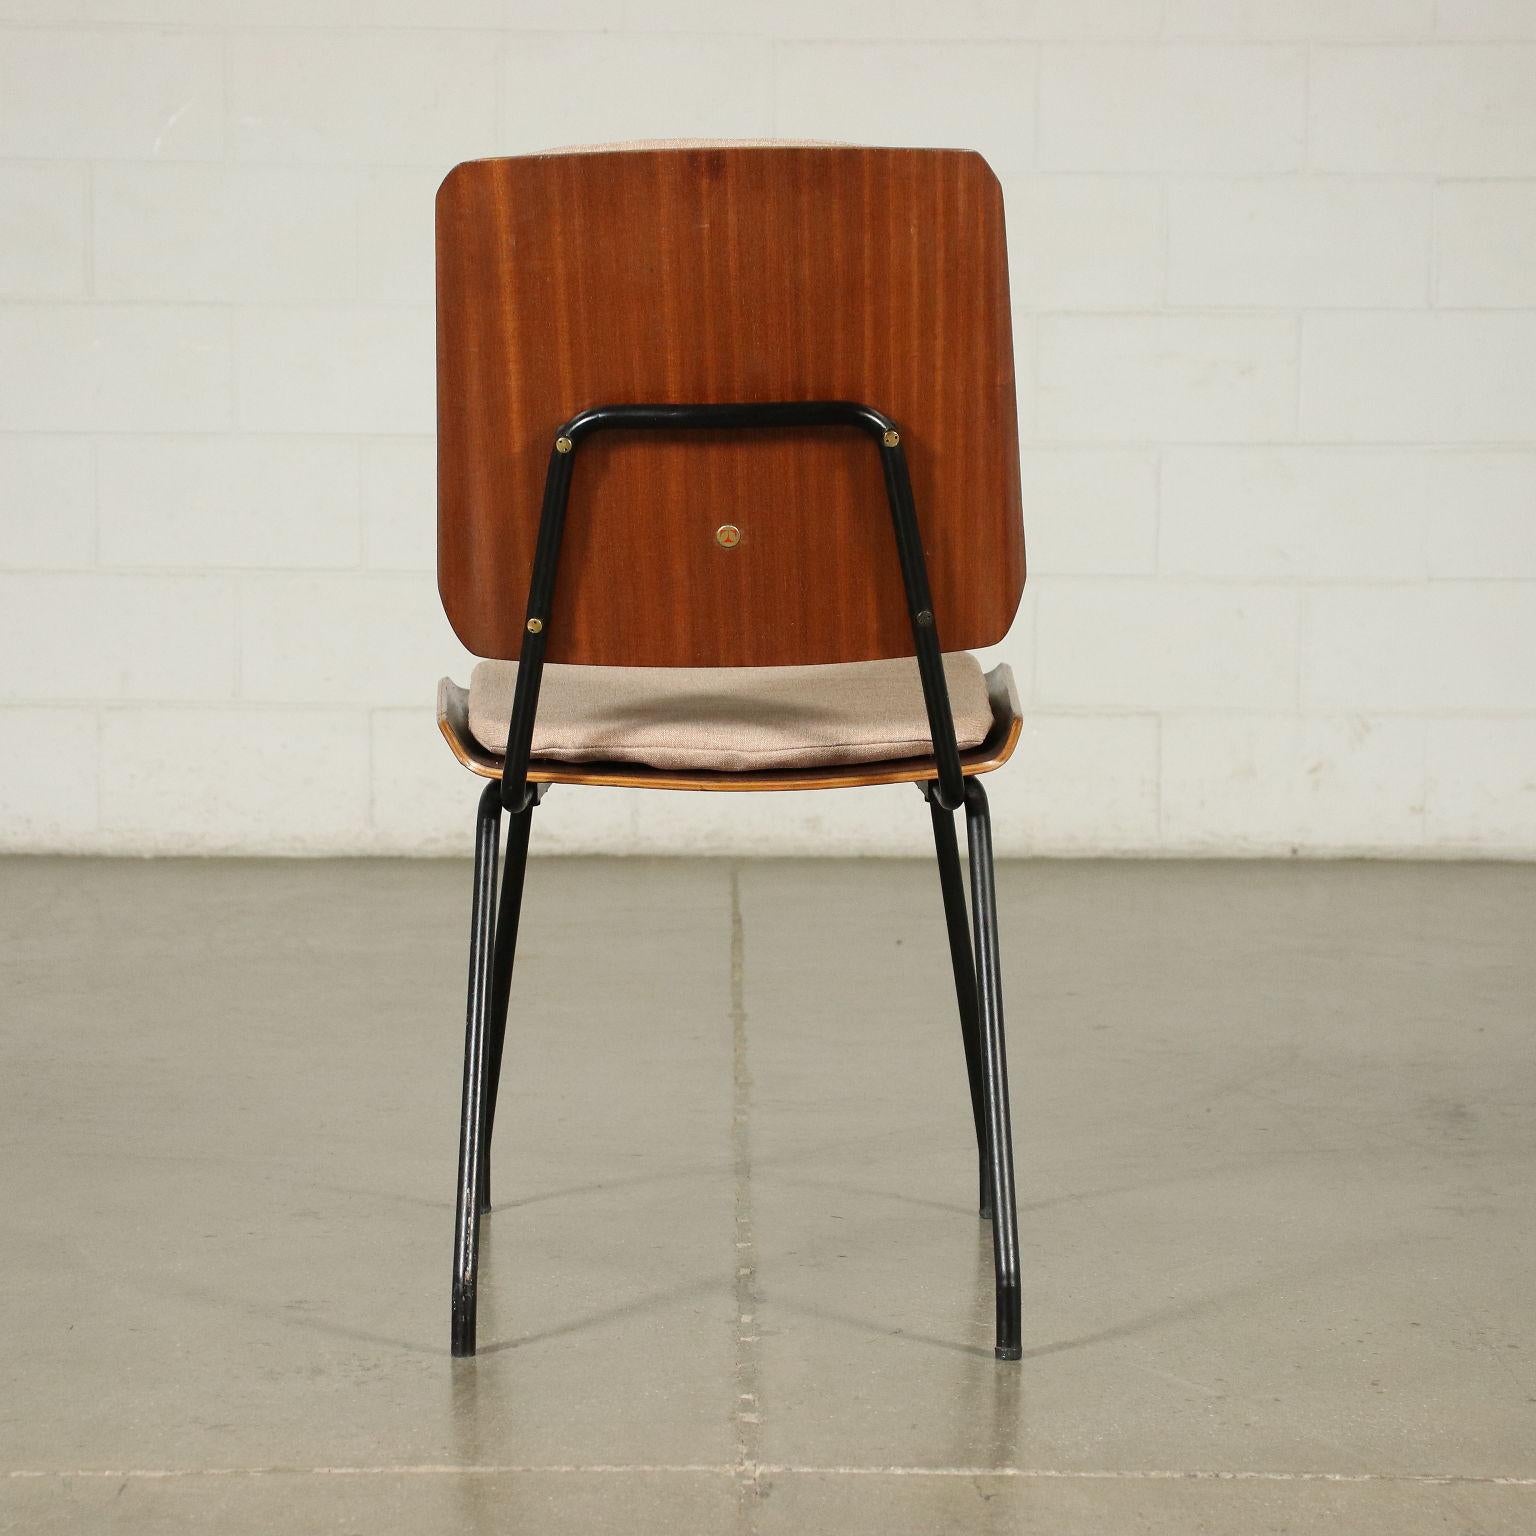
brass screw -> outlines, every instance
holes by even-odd
[[[900,436],[898,431],[891,429],[885,431],[883,435],[883,442],[885,446],[889,448],[897,446],[900,441]]]
[[[573,445],[572,441],[568,436],[562,436],[557,437],[555,444],[556,451],[561,454],[568,454],[572,451]]]
[[[736,525],[726,524],[717,528],[715,536],[718,544],[723,548],[729,549],[738,546],[742,538],[741,530]]]
[[[542,619],[535,617],[527,620],[526,628],[529,633],[536,635],[542,632],[544,626]]]

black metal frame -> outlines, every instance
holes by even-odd
[[[922,785],[932,818],[977,1139],[980,1214],[992,1222],[997,1308],[996,1356],[1014,1361],[1022,1355],[1019,1263],[990,816],[982,784],[962,772],[908,470],[896,422],[868,406],[849,400],[744,404],[608,405],[581,412],[560,428],[550,453],[502,778],[487,785],[480,798],[477,823],[452,1302],[452,1351],[456,1357],[475,1353],[479,1221],[489,1207],[489,1157],[532,815],[544,787],[528,783],[531,747],[576,447],[599,430],[854,428],[873,438],[880,456],[935,756],[935,777]],[[972,916],[967,915],[953,815],[963,804],[966,813]],[[502,809],[512,816],[497,916],[496,879]]]

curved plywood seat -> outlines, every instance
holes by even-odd
[[[757,770],[730,772],[664,769],[633,763],[531,761],[528,777],[531,782],[725,792],[823,789],[930,781],[936,774],[931,756],[862,763],[843,763],[814,768]],[[1012,756],[1022,731],[1022,716],[1011,668],[1002,663],[986,675],[987,694],[992,710],[992,727],[982,744],[960,753],[961,769],[967,776],[991,772]],[[444,677],[438,686],[437,711],[439,728],[459,762],[481,777],[496,779],[502,775],[502,757],[484,748],[471,733],[468,716],[469,691]]]

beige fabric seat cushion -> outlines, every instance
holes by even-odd
[[[641,763],[660,768],[740,771],[883,761],[931,754],[931,739],[916,659],[903,658],[841,665],[783,667],[678,669],[545,665],[532,743],[533,758],[572,762],[605,761]],[[473,668],[467,714],[471,733],[483,747],[500,755],[505,749],[517,671],[516,662],[482,661]],[[943,657],[959,748],[979,746],[992,728],[992,712],[979,662],[967,652]]]

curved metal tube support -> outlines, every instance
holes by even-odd
[[[485,1123],[481,1144],[481,1168],[479,1190],[479,1208],[482,1214],[491,1210],[491,1157],[513,970],[514,965],[533,811],[542,797],[543,785],[534,785],[526,809],[511,815],[508,827],[494,940],[487,1063]]]
[[[853,400],[712,404],[609,405],[591,408],[571,417],[557,432],[548,464],[502,777],[502,805],[518,814],[530,803],[527,775],[545,653],[553,616],[551,611],[576,448],[587,437],[600,430],[750,429],[847,427],[863,431],[878,444],[934,749],[940,804],[956,810],[964,800],[963,778],[908,469],[895,422],[884,414]]]
[[[491,1010],[494,910],[501,804],[499,786],[492,780],[481,794],[477,815],[472,904],[470,957],[452,1286],[451,1345],[454,1357],[475,1354],[479,1222],[480,1218],[479,1184],[482,1170],[482,1142],[485,1129],[487,1033]]]
[[[977,978],[953,813],[941,807],[931,784],[922,787],[930,808],[968,1078],[978,1161],[978,1205],[981,1218],[990,1219],[992,1211],[987,1125],[978,1016]]]
[[[987,795],[974,776],[965,783],[971,898],[975,930],[976,980],[980,1019],[980,1047],[992,1194],[992,1226],[996,1289],[997,1358],[1014,1361],[1021,1357],[1021,1305],[1018,1237],[1001,986],[1001,975],[990,817]]]

